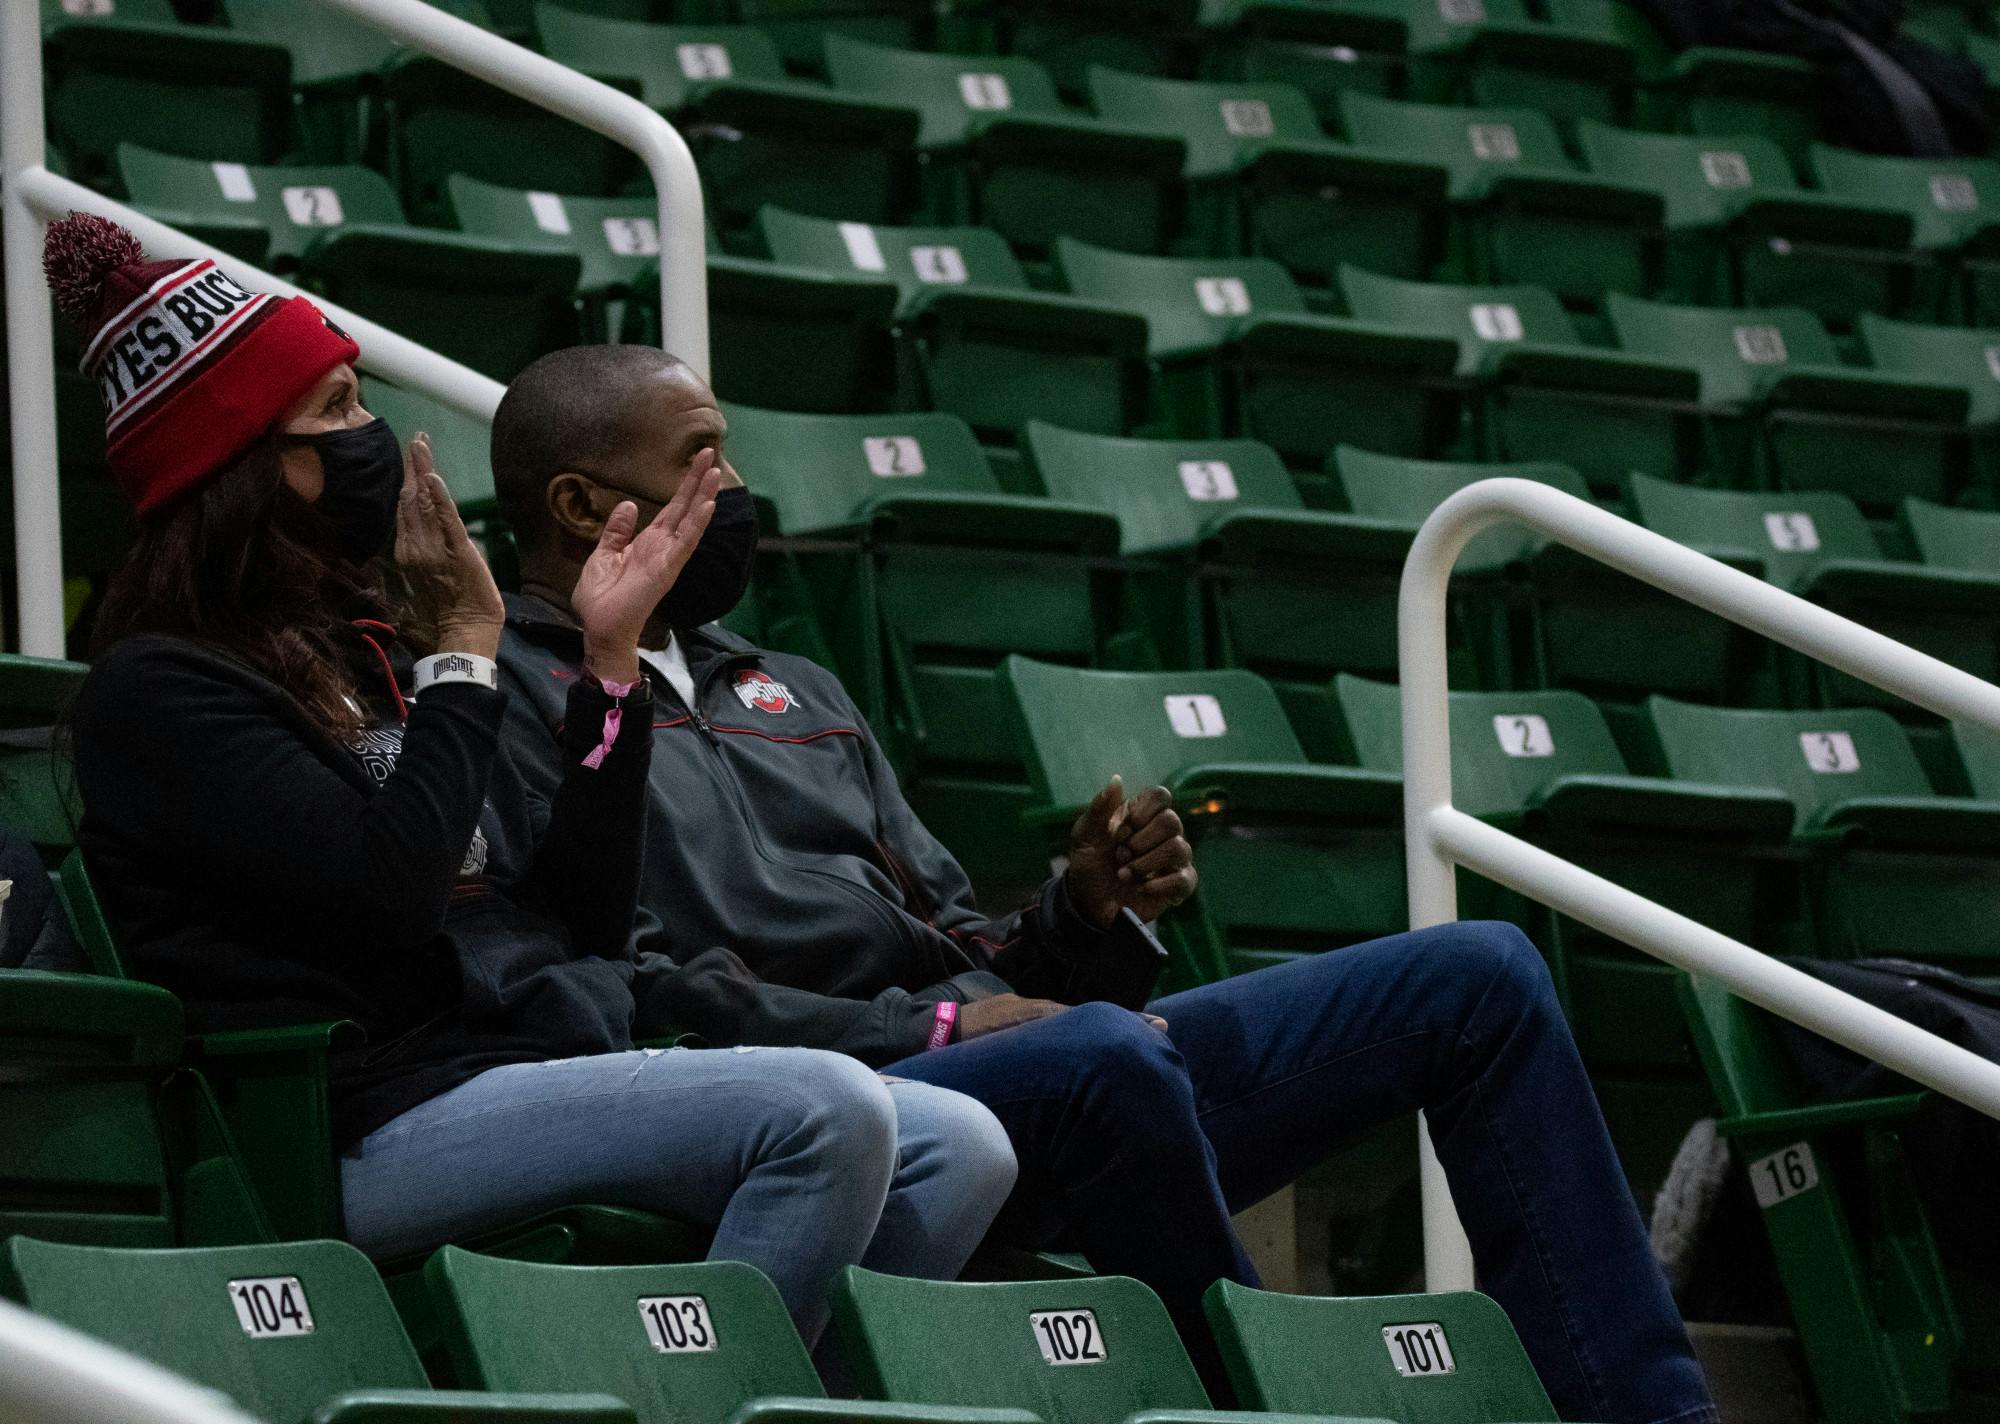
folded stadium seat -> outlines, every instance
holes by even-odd
[[[606,1390],[631,1403],[640,1424],[1005,1424],[1038,1424],[1035,1416],[1021,1409],[969,1410],[829,1399],[776,1290],[755,1267],[727,1260],[679,1266],[577,1267],[501,1260],[447,1247],[425,1269],[458,1380],[470,1387],[530,1393]]]
[[[1584,346],[1570,317],[1549,291],[1525,285],[1468,286],[1404,281],[1347,266],[1339,276],[1349,309],[1365,321],[1452,340],[1460,345],[1459,375],[1479,392],[1474,404],[1474,448],[1493,459],[1571,463],[1599,490],[1610,490],[1626,471],[1637,469],[1672,478],[1694,478],[1702,463],[1698,376],[1673,353],[1615,351]]]
[[[914,147],[919,121],[916,109],[834,93],[820,84],[790,79],[771,37],[751,26],[646,24],[603,19],[545,3],[537,8],[537,29],[546,54],[589,75],[634,81],[644,102],[668,117],[687,138],[701,169],[711,219],[735,250],[754,251],[748,231],[758,209],[768,203],[811,214],[873,222],[907,221],[917,213],[919,181]]]
[[[1934,310],[1938,296],[1937,271],[1913,249],[1913,224],[1902,208],[1860,198],[1802,190],[1783,151],[1765,137],[1642,134],[1589,122],[1579,127],[1581,148],[1592,172],[1623,175],[1662,194],[1667,228],[1676,245],[1669,262],[1680,269],[1670,285],[1678,299],[1711,304],[1804,306],[1823,319],[1846,329],[1860,313]]]
[[[1582,119],[1623,122],[1630,110],[1636,58],[1604,13],[1612,8],[1608,0],[1543,0],[1547,19],[1539,18],[1526,0],[1407,0],[1410,97],[1424,100],[1536,109],[1563,124]]]
[[[1636,518],[1649,529],[1706,551],[1737,551],[1757,561],[1769,582],[1988,680],[2000,678],[2000,564],[1990,554],[1973,568],[1887,559],[1875,532],[1848,497],[1827,491],[1747,492],[1704,490],[1633,476],[1630,494]],[[1913,711],[1903,700],[1814,660],[1783,655],[1784,705],[1870,705]],[[1912,523],[1926,526],[1942,554],[1947,536],[1941,526],[1959,513],[1911,500]],[[1967,517],[2000,522],[2000,515]]]
[[[1201,63],[1204,37],[1199,27],[1206,0],[1027,0],[1004,0],[992,7],[998,52],[1032,59],[1048,71],[1066,102],[1084,104],[1089,70],[1100,65],[1131,73],[1193,77]],[[976,14],[981,6],[957,7]]]
[[[2000,323],[2000,163],[1989,159],[1903,157],[1866,154],[1817,143],[1811,149],[1811,168],[1821,189],[1848,200],[1902,210],[1914,221],[1914,247],[1933,258],[1944,260],[1954,268],[1955,286],[1948,314],[1975,326]]]
[[[405,444],[419,432],[429,435],[438,475],[443,478],[462,517],[471,525],[492,517],[498,512],[490,458],[490,422],[451,407],[425,395],[392,385],[371,375],[363,380],[362,403],[370,413],[387,421]]]
[[[1203,71],[1215,79],[1289,84],[1307,95],[1325,128],[1340,128],[1339,96],[1350,91],[1393,97],[1403,92],[1408,30],[1403,0],[1204,0],[1200,21],[1206,36]]]
[[[1352,93],[1343,99],[1346,134],[1356,145],[1444,165],[1451,174],[1450,197],[1465,213],[1471,238],[1468,259],[1459,268],[1474,280],[1530,283],[1551,288],[1567,302],[1596,306],[1607,292],[1651,292],[1662,276],[1664,205],[1658,194],[1635,184],[1584,174],[1567,155],[1552,121],[1540,111],[1522,108],[1461,108],[1400,102]]]
[[[147,1251],[56,1244],[15,1237],[0,1258],[11,1292],[37,1314],[96,1337],[226,1395],[243,1408],[269,1420],[313,1420],[320,1424],[386,1424],[401,1420],[504,1424],[636,1424],[632,1408],[608,1394],[495,1394],[433,1390],[380,1280],[362,1253],[339,1241],[309,1241],[267,1246]]]
[[[1683,1006],[1724,1114],[1717,1126],[1750,1183],[1827,1424],[1861,1424],[1942,1416],[1952,1399],[1950,1371],[1966,1340],[1952,1297],[1954,1284],[1931,1233],[1903,1147],[1900,1128],[1928,1097],[1922,1093],[1828,1102],[1807,1101],[1764,1014],[1712,981],[1696,977],[1683,981]]]
[[[831,1298],[842,1350],[865,1393],[901,1402],[978,1407],[1028,1407],[1047,1424],[1228,1424],[1243,1424],[1245,1415],[1211,1411],[1206,1392],[1163,1304],[1144,1284],[1126,1277],[1099,1277],[1055,1283],[987,1283],[931,1282],[888,1276],[850,1266],[835,1282]],[[1267,1415],[1254,1418],[1300,1424],[1311,1417],[1333,1424],[1332,1415]],[[940,1344],[941,1340],[980,1341],[976,1357]]]
[[[881,46],[908,50],[955,49],[978,50],[982,45],[941,44],[947,29],[956,30],[962,25],[953,5],[940,7],[935,0],[858,0],[829,7],[824,0],[706,0],[709,17],[757,27],[776,42],[789,72],[823,77],[826,69],[825,36],[835,34]],[[694,6],[660,3],[661,11],[673,9],[688,17],[705,13]],[[985,28],[981,25],[973,34],[978,38]],[[661,17],[623,16],[619,18],[665,18]]]
[[[52,140],[61,147],[75,180],[119,196],[114,151],[122,141],[141,140],[157,149],[227,161],[270,164],[292,154],[298,142],[293,107],[291,59],[285,48],[215,28],[178,24],[167,0],[123,0],[104,11],[41,0],[47,121]]]
[[[792,557],[807,593],[798,610],[825,631],[840,675],[908,776],[907,793],[927,823],[981,879],[1041,879],[1047,856],[1018,827],[1030,793],[1018,751],[995,727],[1004,726],[999,663],[1012,651],[1075,664],[1151,665],[1155,658],[1142,637],[1125,629],[1116,519],[1095,508],[1005,493],[966,424],[948,413],[820,417],[727,405],[730,455],[764,510],[766,532],[822,544]]]
[[[773,258],[800,267],[888,278],[902,291],[896,318],[901,341],[904,405],[952,412],[972,426],[985,443],[1007,452],[1021,423],[1037,416],[1101,433],[1125,433],[1146,424],[1150,413],[1150,383],[1146,363],[1147,325],[1142,316],[1090,298],[1031,290],[1019,263],[998,234],[979,227],[895,228],[829,221],[769,208],[760,216],[761,233]]]
[[[1316,471],[1334,446],[1348,441],[1414,455],[1448,452],[1462,437],[1466,389],[1454,374],[1459,359],[1453,342],[1384,325],[1309,314],[1296,283],[1269,258],[1153,258],[1111,252],[1064,238],[1057,247],[1058,264],[1071,292],[1144,315],[1167,422],[1180,434],[1197,438],[1233,433],[1270,443],[1293,466]]]
[[[1799,807],[1793,838],[1809,854],[1808,877],[1820,952],[1829,957],[1896,957],[1942,963],[1989,974],[2000,963],[2000,931],[1991,912],[2000,888],[2000,802],[1936,794],[1904,730],[1888,713],[1876,707],[1793,711],[1715,709],[1655,697],[1646,704],[1669,773],[1678,779],[1774,789],[1790,796]]]
[[[1790,840],[1795,807],[1776,792],[1631,775],[1601,710],[1577,692],[1450,693],[1453,803],[1461,810],[1521,835],[1583,868],[1737,939],[1768,947],[1790,945],[1802,935],[1800,887]],[[1636,1195],[1645,1204],[1662,1181],[1691,1122],[1713,1111],[1674,998],[1674,970],[1562,915],[1536,908],[1525,916],[1548,955],[1561,998]],[[1335,689],[1360,765],[1380,771],[1400,772],[1403,749],[1397,687],[1340,675]]]
[[[1900,374],[1841,365],[1833,342],[1818,318],[1800,308],[1712,309],[1644,301],[1613,294],[1607,309],[1621,349],[1638,355],[1686,363],[1701,372],[1701,404],[1709,425],[1711,463],[1734,482],[1796,490],[1826,489],[1848,494],[1873,517],[1888,517],[1897,501],[1911,495],[1954,503],[1971,478],[1970,440],[1965,422],[1970,403],[1964,389]]]
[[[125,143],[118,150],[119,169],[136,200],[226,217],[253,217],[271,234],[270,255],[280,270],[295,269],[303,285],[495,379],[508,380],[534,357],[582,338],[575,298],[581,268],[576,256],[541,242],[524,244],[411,226],[386,179],[363,166],[273,167],[207,162],[152,153]]]
[[[1706,45],[1672,50],[1641,4],[1626,0],[1589,6],[1634,53],[1636,64],[1634,126],[1641,129],[1694,134],[1760,134],[1775,140],[1796,163],[1803,163],[1808,146],[1818,134],[1819,99],[1817,71],[1810,61],[1793,55]],[[1586,15],[1571,10],[1571,23],[1591,23]]]
[[[929,178],[927,205],[934,220],[981,224],[996,230],[1027,259],[1045,259],[1054,239],[1062,233],[1127,251],[1163,252],[1182,227],[1184,146],[1176,139],[1119,128],[1063,107],[1048,73],[1034,61],[1017,57],[928,54],[884,48],[829,35],[825,41],[829,73],[839,89],[917,108],[923,117],[916,144]]]
[[[1503,1309],[1490,1298],[1471,1291],[1341,1299],[1278,1294],[1219,1280],[1204,1296],[1204,1307],[1240,1404],[1262,1411],[1334,1410],[1448,1424],[1485,1424],[1489,1421],[1554,1421],[1559,1418]]]
[[[1973,482],[1982,503],[2000,486],[2000,330],[1932,326],[1900,322],[1864,313],[1856,326],[1862,349],[1874,368],[1942,384],[1960,386],[1968,393],[1967,425],[1973,460]]]
[[[1203,238],[1193,249],[1219,254],[1241,252],[1274,258],[1311,288],[1326,289],[1341,261],[1409,276],[1428,276],[1444,258],[1448,236],[1447,175],[1441,166],[1354,148],[1327,140],[1305,94],[1284,84],[1241,81],[1192,82],[1137,76],[1097,67],[1089,75],[1093,104],[1100,116],[1119,124],[1173,134],[1186,144],[1191,228]]]

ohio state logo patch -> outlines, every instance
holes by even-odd
[[[797,704],[796,700],[785,685],[772,679],[769,675],[756,669],[744,669],[736,673],[733,690],[746,708],[774,715],[784,713]]]

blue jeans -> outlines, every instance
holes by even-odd
[[[1645,1233],[1540,954],[1512,925],[1464,922],[1341,949],[1166,997],[1150,1006],[1170,1026],[1164,1035],[1135,1014],[1099,1003],[894,1064],[886,1071],[962,1091],[992,1107],[1015,1143],[1021,1178],[1000,1230],[1033,1230],[1058,1221],[1099,1272],[1135,1275],[1158,1289],[1211,1381],[1219,1371],[1198,1300],[1216,1278],[1257,1283],[1229,1216],[1278,1190],[1360,1132],[1398,1116],[1425,1110],[1476,1258],[1481,1286],[1505,1307],[1563,1418],[1611,1424],[1714,1424],[1715,1410]]]
[[[1015,1163],[1006,1135],[990,1111],[959,1094],[908,1081],[889,1084],[854,1059],[809,1048],[645,1050],[495,1068],[399,1116],[366,1138],[340,1162],[348,1238],[373,1257],[403,1255],[574,1203],[621,1205],[669,1214],[715,1228],[710,1258],[749,1262],[773,1280],[809,1348],[826,1324],[828,1285],[847,1264],[926,1278],[953,1279],[975,1249],[1014,1185]]]

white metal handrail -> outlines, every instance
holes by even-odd
[[[0,1299],[0,1419],[34,1421],[38,1424],[257,1424],[225,1397],[90,1337]],[[8,4],[29,3],[25,0],[3,0]]]
[[[1447,587],[1452,567],[1469,539],[1494,524],[1517,521],[1574,550],[1945,717],[2000,729],[2000,688],[1570,495],[1531,481],[1498,477],[1469,486],[1439,505],[1419,532],[1404,567],[1399,596],[1399,645],[1409,910],[1413,929],[1457,919],[1454,866],[1466,868],[1684,970],[1712,978],[1753,1004],[1801,1025],[1987,1115],[2000,1118],[2000,1066],[1453,808],[1446,633]],[[1473,1263],[1427,1134],[1421,1139],[1427,1283],[1432,1290],[1471,1289]]]
[[[22,652],[51,658],[64,655],[64,628],[58,468],[50,306],[39,266],[43,224],[76,207],[112,217],[133,230],[153,257],[210,256],[259,289],[300,296],[298,287],[46,170],[39,5],[32,0],[0,0],[0,220],[4,228],[18,619]],[[706,378],[709,372],[704,207],[698,176],[686,143],[665,119],[630,96],[417,0],[316,0],[385,30],[404,42],[604,135],[638,153],[651,175],[659,207],[662,342]],[[489,419],[503,390],[499,384],[320,297],[312,298],[363,346],[362,367],[481,419]]]

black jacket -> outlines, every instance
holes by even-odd
[[[579,767],[600,734],[608,699],[592,679],[567,687],[573,735],[551,755],[558,770],[539,843],[529,837],[527,793],[497,749],[506,694],[468,684],[438,685],[411,706],[396,764],[379,782],[356,752],[323,732],[287,692],[234,659],[184,640],[143,634],[119,642],[88,674],[74,714],[76,771],[85,806],[79,841],[134,971],[183,998],[193,1031],[351,1019],[366,1029],[367,1043],[337,1056],[332,1070],[336,1134],[342,1146],[493,1065],[630,1048],[632,1006],[628,944],[639,870],[651,700],[644,699],[599,771]],[[389,695],[374,652],[355,634],[357,681]]]
[[[1009,990],[1058,999],[1074,965],[1115,937],[1090,925],[1072,908],[1060,877],[1051,879],[1033,904],[996,920],[977,911],[963,869],[913,815],[875,739],[835,676],[808,660],[758,649],[716,625],[681,635],[698,696],[692,710],[659,678],[638,927],[640,1036],[673,1027],[699,1033],[712,1044],[761,1043],[832,1048],[879,1066],[923,1050],[940,1000],[971,1001]],[[509,756],[529,783],[539,825],[560,777],[556,751],[567,692],[580,678],[581,639],[570,617],[538,599],[508,595],[509,620],[500,651],[503,684],[510,692],[505,734]]]

